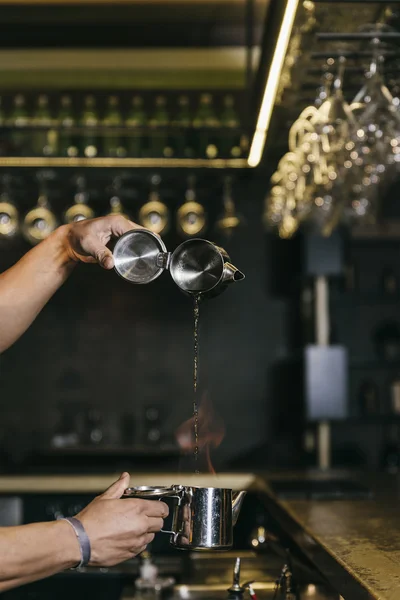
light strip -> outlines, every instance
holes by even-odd
[[[249,166],[256,167],[260,162],[264,147],[278,88],[279,81],[291,34],[298,5],[300,0],[287,0],[287,3],[276,45],[264,92],[263,98],[250,150],[248,161]]]

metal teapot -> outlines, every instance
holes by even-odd
[[[230,258],[225,250],[206,240],[196,238],[185,241],[172,253],[168,252],[161,238],[150,231],[145,229],[136,229],[126,233],[119,238],[114,248],[113,254],[116,272],[123,278],[132,283],[141,284],[147,284],[159,277],[164,270],[169,270],[174,281],[183,292],[190,295],[196,295],[200,294],[204,297],[214,297],[223,291],[229,283],[244,279],[245,275],[229,262]]]
[[[229,550],[233,544],[233,527],[237,521],[246,492],[219,488],[203,488],[190,486],[173,485],[169,487],[152,487],[144,486],[125,489],[124,498],[136,498],[160,500],[167,497],[179,500],[173,509],[171,530],[161,530],[161,532],[171,535],[170,544],[178,549],[202,551],[203,550]]]

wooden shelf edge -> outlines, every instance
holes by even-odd
[[[123,167],[150,168],[208,168],[221,169],[236,168],[240,169],[247,168],[251,168],[246,159],[163,159],[141,158],[137,159],[133,158],[87,158],[79,157],[75,158],[53,157],[44,158],[40,157],[0,157],[0,167],[36,167],[40,168],[57,167],[100,167],[104,168]]]

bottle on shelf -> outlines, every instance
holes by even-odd
[[[220,122],[217,117],[214,109],[213,96],[210,94],[201,94],[199,106],[193,121],[193,126],[197,131],[197,152],[198,156],[212,159],[217,158],[219,153],[215,129],[220,127]]]
[[[169,123],[169,115],[167,109],[167,101],[165,96],[161,95],[156,97],[155,102],[155,110],[149,122],[151,139],[150,141],[151,155],[155,158],[171,158],[173,155],[173,149],[169,143],[168,129]]]
[[[6,119],[5,112],[3,106],[3,99],[0,95],[0,127],[3,127],[6,123]]]
[[[188,96],[182,94],[178,99],[178,111],[173,122],[174,127],[176,130],[174,134],[174,145],[175,155],[180,158],[193,158],[194,154],[190,132],[190,130],[192,121],[190,111],[190,105]]]
[[[138,221],[142,226],[159,235],[161,235],[167,232],[169,225],[169,212],[168,208],[161,200],[159,190],[161,179],[158,175],[153,175],[151,179],[151,186],[148,201],[140,208]]]
[[[1,129],[6,125],[6,119],[5,112],[3,108],[3,100],[1,96],[0,97],[0,155],[4,155],[7,153],[6,146],[7,148],[6,137]]]
[[[23,94],[19,94],[14,97],[13,104],[13,108],[8,120],[7,121],[7,125],[11,127],[12,131],[10,136],[10,140],[12,148],[12,152],[17,155],[22,156],[27,154],[29,150],[28,145],[28,138],[26,134],[23,130],[31,124],[31,123],[26,106],[26,99]]]
[[[195,184],[196,180],[194,176],[188,176],[187,187],[185,194],[185,200],[182,205],[178,208],[177,215],[177,229],[180,234],[185,237],[190,237],[199,235],[206,229],[206,214],[203,206],[197,201],[196,197]]]
[[[74,158],[78,155],[78,148],[71,131],[76,125],[76,119],[74,114],[71,96],[67,95],[63,95],[60,100],[60,108],[57,117],[57,122],[60,129],[59,132],[58,151],[62,156]]]
[[[32,148],[35,156],[52,156],[56,154],[57,138],[56,130],[52,129],[53,121],[49,106],[49,100],[47,94],[40,94],[37,99],[37,104],[32,117],[32,125],[36,128],[32,136]]]
[[[122,143],[122,138],[120,132],[110,130],[110,131],[105,130],[103,133],[103,141],[102,148],[104,156],[109,157],[115,157],[122,158],[126,156],[126,150]],[[122,124],[122,118],[119,109],[119,100],[117,96],[113,95],[108,97],[107,104],[107,109],[101,124],[105,127],[114,128],[121,128]]]
[[[88,158],[95,158],[98,154],[98,142],[95,130],[99,123],[99,121],[96,106],[96,98],[92,95],[87,95],[84,100],[84,107],[81,118],[82,134],[81,138],[82,144],[82,154]]]
[[[147,125],[147,116],[143,107],[143,98],[139,95],[135,95],[132,99],[132,107],[127,117],[125,124],[129,129],[127,141],[128,155],[133,158],[140,158],[146,156],[146,136],[144,130]]]
[[[226,95],[223,100],[223,110],[221,114],[221,126],[224,130],[221,132],[220,147],[221,155],[225,158],[238,158],[242,155],[241,138],[239,130],[240,126],[240,120],[235,107],[235,98],[231,95]]]
[[[71,223],[93,218],[95,215],[93,209],[88,205],[89,199],[89,195],[86,184],[86,179],[82,176],[78,176],[76,183],[76,192],[74,196],[74,203],[65,211],[64,218],[64,223]]]

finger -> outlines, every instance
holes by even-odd
[[[150,533],[156,533],[160,531],[163,528],[164,524],[164,520],[161,518],[148,517],[148,526],[147,531]]]
[[[117,499],[121,498],[124,492],[129,486],[130,478],[129,474],[125,472],[121,475],[119,479],[110,486],[100,497],[106,499]]]
[[[143,512],[149,517],[156,517],[164,519],[169,515],[169,510],[168,505],[163,502],[158,501],[143,500]]]
[[[134,222],[127,219],[121,215],[114,215],[107,217],[109,220],[110,231],[112,235],[118,237],[129,231],[133,229],[142,229],[143,227]]]
[[[155,538],[155,534],[153,533],[148,533],[147,535],[146,533],[145,540],[144,539],[146,546],[151,543],[154,539]]]
[[[108,270],[113,268],[114,264],[113,256],[111,250],[104,245],[99,239],[93,234],[85,240],[85,246],[84,248],[87,254],[94,258],[96,262],[100,264],[103,268]]]

